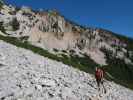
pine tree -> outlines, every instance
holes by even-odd
[[[19,28],[19,23],[17,19],[15,17],[12,21],[11,25],[12,25],[14,31],[18,30]]]
[[[4,3],[4,0],[0,0],[0,5],[1,7]]]
[[[0,0],[0,11],[4,3],[4,0]]]

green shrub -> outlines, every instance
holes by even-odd
[[[1,9],[4,3],[4,0],[0,0],[0,9]]]
[[[14,31],[18,30],[20,25],[17,19],[18,18],[14,18],[11,23],[12,26]]]
[[[62,50],[62,52],[67,53],[67,51],[66,50]]]
[[[22,41],[27,41],[29,37],[30,36],[23,36],[19,38],[21,42]]]
[[[5,33],[5,29],[3,25],[3,22],[0,22],[0,31],[4,33]]]
[[[60,51],[59,50],[55,48],[53,50],[56,52]]]

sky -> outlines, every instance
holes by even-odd
[[[5,1],[9,4],[15,5],[19,7],[24,6],[28,6],[36,10],[43,9],[45,10],[50,9],[56,9],[64,16],[68,19],[77,23],[81,25],[84,25],[90,27],[96,27],[106,29],[119,34],[125,35],[129,37],[133,37],[133,0],[7,0]]]

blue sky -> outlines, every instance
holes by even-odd
[[[56,9],[63,15],[67,18],[79,24],[89,26],[98,27],[102,28],[107,29],[116,33],[122,34],[131,37],[133,37],[133,0],[6,0],[8,3],[14,5],[19,6],[23,6],[23,5],[32,7],[34,9],[41,9],[39,8],[48,9]]]

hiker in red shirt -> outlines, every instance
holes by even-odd
[[[103,84],[103,80],[105,72],[104,71],[102,68],[97,68],[96,66],[95,72],[95,76],[98,87],[99,92],[100,90],[100,85],[102,85],[104,89],[105,94],[106,92],[106,90]]]

